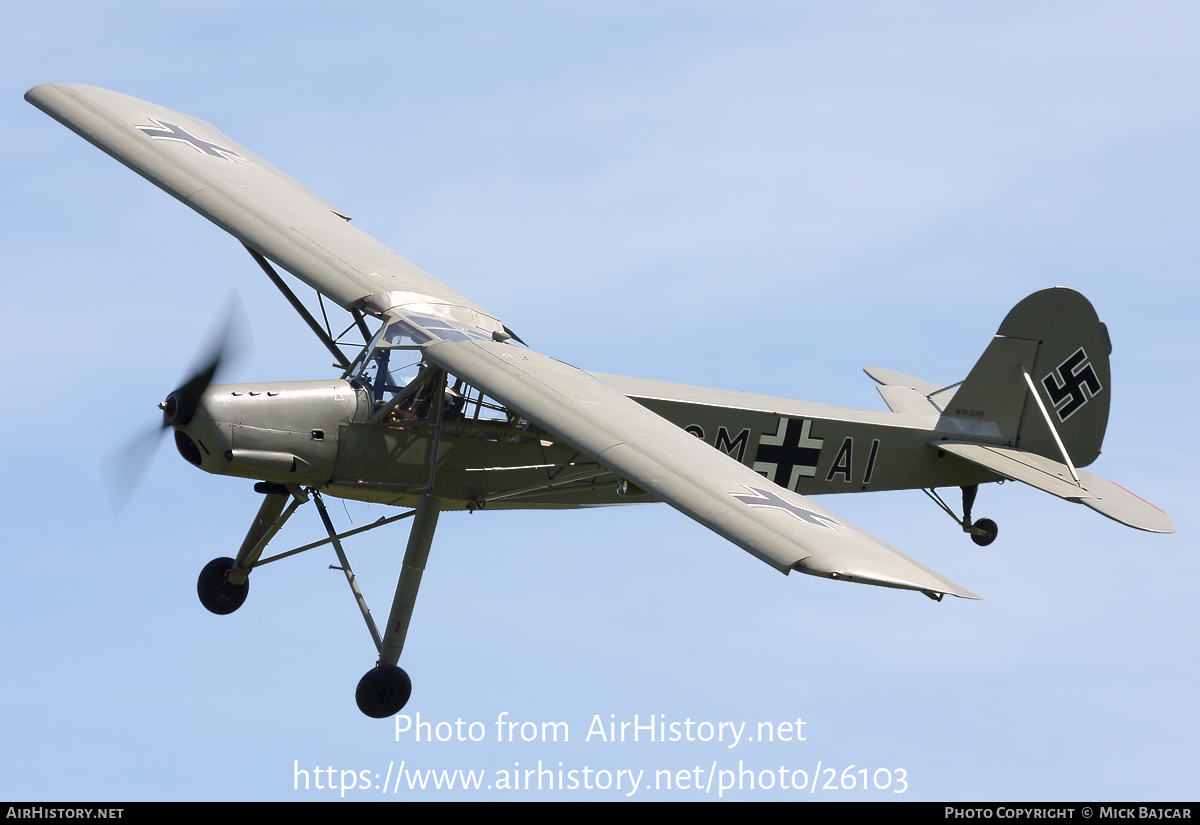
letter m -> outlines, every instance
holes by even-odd
[[[559,726],[563,731],[564,737],[563,742],[568,741],[569,730],[566,722],[557,723],[545,722],[542,725],[542,741],[547,741],[546,737],[547,727],[549,727],[554,741],[557,742],[559,737],[557,737]]]
[[[731,441],[727,428],[720,426],[718,432],[715,445],[717,449],[734,458],[740,463],[743,459],[749,436],[749,429],[744,429]]]

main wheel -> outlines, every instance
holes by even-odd
[[[406,704],[411,694],[411,680],[402,668],[392,665],[379,665],[364,675],[357,686],[356,701],[359,708],[365,715],[374,718],[385,718],[399,712]]]
[[[207,610],[218,615],[227,615],[237,610],[247,598],[249,585],[248,581],[238,585],[230,584],[227,580],[227,575],[234,565],[234,559],[228,557],[215,559],[206,565],[201,572],[197,584],[197,590],[200,601]]]
[[[988,546],[995,540],[998,534],[998,527],[994,521],[985,518],[975,521],[972,527],[984,532],[986,535],[980,535],[973,532],[970,534],[971,540],[979,546]]]

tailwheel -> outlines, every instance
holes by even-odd
[[[991,544],[996,538],[998,534],[998,526],[994,521],[984,518],[975,521],[968,530],[972,541],[979,546],[983,547]]]
[[[929,489],[921,490],[958,524],[977,546],[985,547],[994,542],[998,534],[998,526],[994,521],[987,519],[972,520],[972,508],[975,501],[979,485],[962,486],[963,517],[959,518],[954,512],[942,499],[935,490]]]
[[[406,672],[398,666],[381,664],[366,673],[359,682],[356,692],[356,701],[360,710],[366,715],[372,718],[385,718],[399,712],[406,704],[411,694],[411,681]]]
[[[248,594],[248,580],[239,585],[228,582],[228,575],[234,566],[234,559],[226,557],[215,559],[207,564],[200,573],[197,584],[197,590],[200,601],[207,610],[218,615],[227,615],[237,610],[244,602]]]

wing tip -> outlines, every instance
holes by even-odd
[[[37,106],[37,99],[42,96],[42,91],[48,89],[56,88],[56,84],[48,82],[36,85],[25,92],[23,96],[26,101]]]
[[[868,575],[861,572],[854,573],[820,570],[798,562],[790,568],[809,575],[840,581],[898,589],[916,591],[936,601],[942,601],[941,597],[947,594],[970,600],[984,600],[982,597],[943,578],[936,586],[930,586],[932,582],[918,583],[897,578]]]

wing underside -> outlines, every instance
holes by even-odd
[[[769,482],[749,468],[714,449],[631,400],[588,373],[526,349],[489,341],[443,341],[425,349],[426,359],[479,388],[594,459],[785,574],[792,570],[830,578],[971,598],[980,598],[801,496]]]

